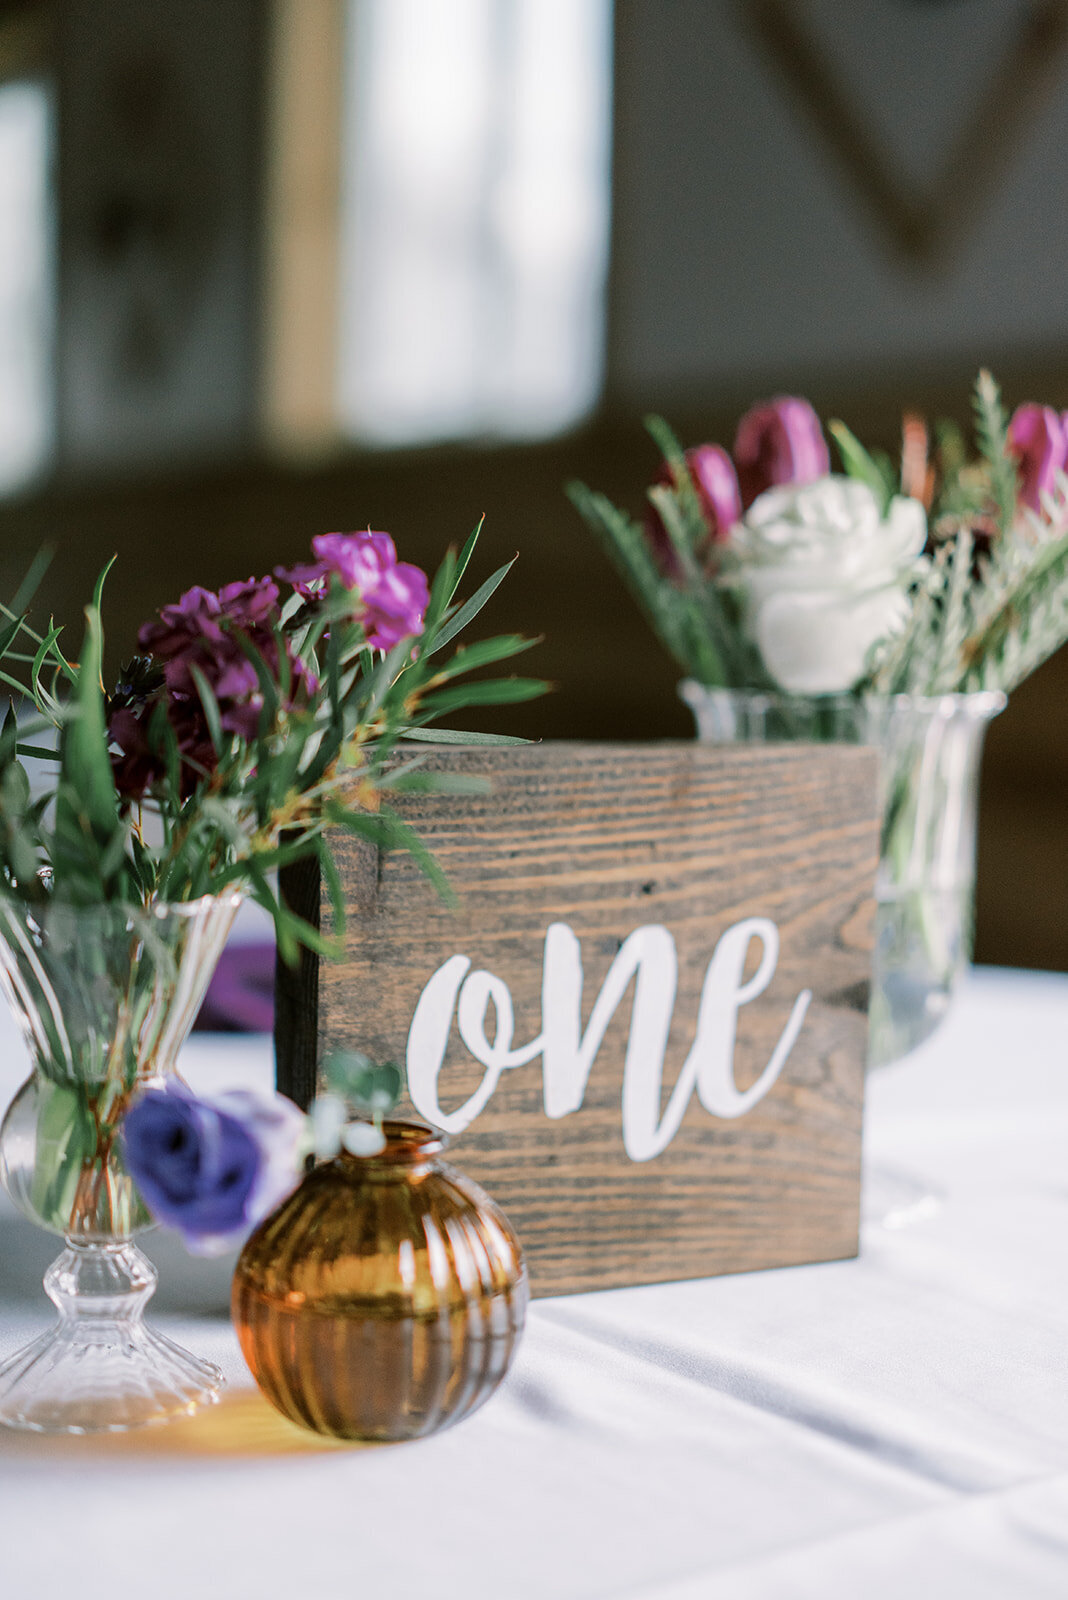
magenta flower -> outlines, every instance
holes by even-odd
[[[760,494],[772,487],[784,484],[804,484],[825,476],[830,470],[829,454],[818,417],[809,403],[801,398],[782,396],[751,409],[740,421],[733,446],[733,455],[741,490],[742,505],[747,509]]]
[[[217,642],[223,637],[219,620],[222,610],[219,596],[196,585],[183,594],[177,603],[163,607],[160,612],[160,622],[143,624],[137,636],[143,650],[166,660],[182,649],[188,641],[202,638]]]
[[[713,546],[727,542],[731,529],[741,516],[741,504],[737,476],[729,454],[720,445],[706,444],[689,449],[685,456],[708,531],[708,541],[700,556],[706,560]],[[645,532],[661,571],[673,578],[681,577],[681,567],[672,542],[655,507],[650,507],[645,520]],[[666,463],[657,481],[663,485],[671,485],[674,479]]]
[[[382,571],[374,588],[362,596],[366,610],[364,626],[370,646],[380,649],[390,649],[404,638],[421,632],[429,602],[429,584],[423,571],[411,564],[397,562]]]
[[[1052,408],[1035,403],[1020,405],[1013,414],[1008,429],[1009,448],[1017,461],[1019,477],[1018,499],[1020,504],[1036,511],[1041,510],[1041,495],[1055,490],[1057,473],[1064,470],[1068,459],[1068,426]]]
[[[311,548],[318,560],[287,569],[276,569],[276,575],[291,583],[300,593],[313,598],[330,576],[337,576],[344,587],[359,596],[363,623],[370,646],[386,650],[405,637],[421,632],[430,598],[426,575],[414,565],[398,562],[394,543],[388,534],[369,530],[347,534],[331,533],[314,537]]]
[[[687,451],[686,460],[693,478],[713,543],[723,543],[728,539],[731,529],[742,515],[740,488],[734,465],[728,452],[718,445],[705,444]]]

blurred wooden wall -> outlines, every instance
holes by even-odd
[[[55,73],[59,98],[59,430],[56,472],[34,492],[0,503],[0,594],[9,593],[40,544],[57,552],[41,602],[72,626],[104,560],[120,555],[106,593],[111,667],[132,650],[138,624],[192,583],[215,585],[300,558],[314,532],[370,526],[392,531],[404,558],[430,566],[485,513],[479,572],[520,553],[485,625],[546,635],[528,663],[556,684],[551,697],[494,717],[492,723],[532,737],[650,739],[690,736],[690,717],[675,695],[676,674],[564,497],[563,484],[576,476],[636,509],[658,461],[637,420],[646,409],[664,412],[686,443],[731,440],[739,412],[767,393],[806,393],[822,416],[841,416],[868,442],[894,449],[903,405],[968,422],[968,393],[980,360],[994,366],[1010,405],[1032,397],[1068,407],[1067,29],[1058,25],[1044,42],[1021,13],[1010,26],[965,27],[962,7],[798,7],[766,0],[628,0],[615,6],[613,223],[603,410],[583,431],[541,444],[362,453],[340,440],[333,395],[342,0],[0,0],[0,41],[18,42],[33,18],[40,71]],[[1068,970],[1068,653],[1023,686],[990,732],[983,774],[977,952],[982,960]],[[803,11],[820,73],[802,80],[786,47]],[[824,76],[850,114],[827,121]],[[22,55],[0,52],[0,74],[26,71]]]

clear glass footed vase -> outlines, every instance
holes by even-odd
[[[0,1179],[17,1206],[30,1220],[64,1238],[66,1246],[44,1278],[45,1288],[59,1314],[56,1327],[0,1365],[0,1422],[17,1428],[70,1432],[117,1431],[189,1412],[217,1396],[222,1374],[146,1326],[143,1312],[156,1283],[156,1269],[132,1241],[151,1221],[123,1164],[121,1121],[137,1091],[164,1082],[191,1027],[240,902],[237,894],[171,905],[73,907],[47,898],[32,906],[0,895],[0,983],[31,1054],[32,1073],[9,1107],[0,1130]]]
[[[881,751],[881,852],[875,888],[877,916],[870,1013],[869,1062],[873,1067],[897,1060],[924,1042],[943,1021],[972,952],[979,769],[984,734],[991,719],[1005,707],[1005,696],[995,692],[931,697],[786,696],[761,692],[709,689],[688,679],[679,692],[694,712],[699,740],[716,743],[801,741],[875,744]]]

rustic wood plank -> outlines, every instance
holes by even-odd
[[[541,1057],[505,1070],[482,1113],[452,1142],[452,1156],[508,1211],[525,1245],[536,1295],[844,1257],[857,1250],[862,1099],[877,833],[874,751],[838,746],[703,746],[692,743],[638,746],[569,744],[435,752],[436,766],[491,776],[494,792],[482,798],[419,796],[404,807],[462,897],[458,912],[444,908],[406,855],[382,858],[340,830],[331,837],[348,895],[345,959],[318,967],[318,1007],[297,995],[280,1016],[280,1087],[307,1098],[310,1060],[343,1045],[403,1063],[412,1013],[431,974],[456,953],[505,980],[512,996],[516,1048],[536,1038],[542,1027],[542,952],[548,925],[566,922],[581,943],[583,1026],[623,940],[643,925],[667,928],[678,951],[678,990],[667,1046],[661,1114],[693,1041],[706,969],[725,931],[748,917],[770,918],[779,931],[778,965],[765,992],[738,1010],[734,1074],[742,1092],[762,1073],[803,989],[813,996],[782,1074],[763,1100],[735,1119],[712,1116],[694,1095],[673,1139],[656,1158],[634,1162],[624,1149],[621,1112],[633,979],[604,1035],[579,1110],[551,1120],[544,1112]],[[467,1050],[454,1024],[440,1080],[441,1107],[450,1114],[477,1090],[486,1069]],[[490,1005],[485,1031],[493,1038],[495,1019]]]

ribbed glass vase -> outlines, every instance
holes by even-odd
[[[243,1352],[260,1389],[285,1416],[317,1432],[345,1439],[385,1442],[423,1437],[457,1422],[488,1400],[508,1370],[524,1325],[529,1288],[519,1244],[505,1216],[479,1187],[441,1160],[443,1137],[417,1125],[386,1123],[387,1147],[376,1157],[343,1155],[310,1171],[299,1188],[253,1233],[240,1258],[233,1281],[232,1310]]]
[[[875,888],[877,919],[870,1012],[869,1063],[880,1066],[900,1058],[925,1041],[942,1022],[972,952],[979,769],[984,735],[990,720],[1005,707],[1005,695],[993,692],[931,697],[807,697],[712,689],[687,680],[679,692],[694,712],[699,740],[714,743],[803,741],[871,744],[881,749],[881,851]]]
[[[143,1313],[157,1281],[156,1269],[131,1240],[151,1223],[123,1163],[120,1129],[124,1113],[139,1089],[166,1080],[195,1017],[241,899],[237,894],[172,905],[74,907],[47,899],[34,906],[0,897],[0,982],[30,1052],[32,1073],[7,1110],[0,1132],[0,1178],[17,1206],[36,1224],[65,1238],[65,1248],[45,1276],[45,1288],[60,1314],[56,1327],[0,1365],[0,1423],[40,1431],[117,1431],[189,1412],[216,1397],[222,1374],[144,1325]]]

